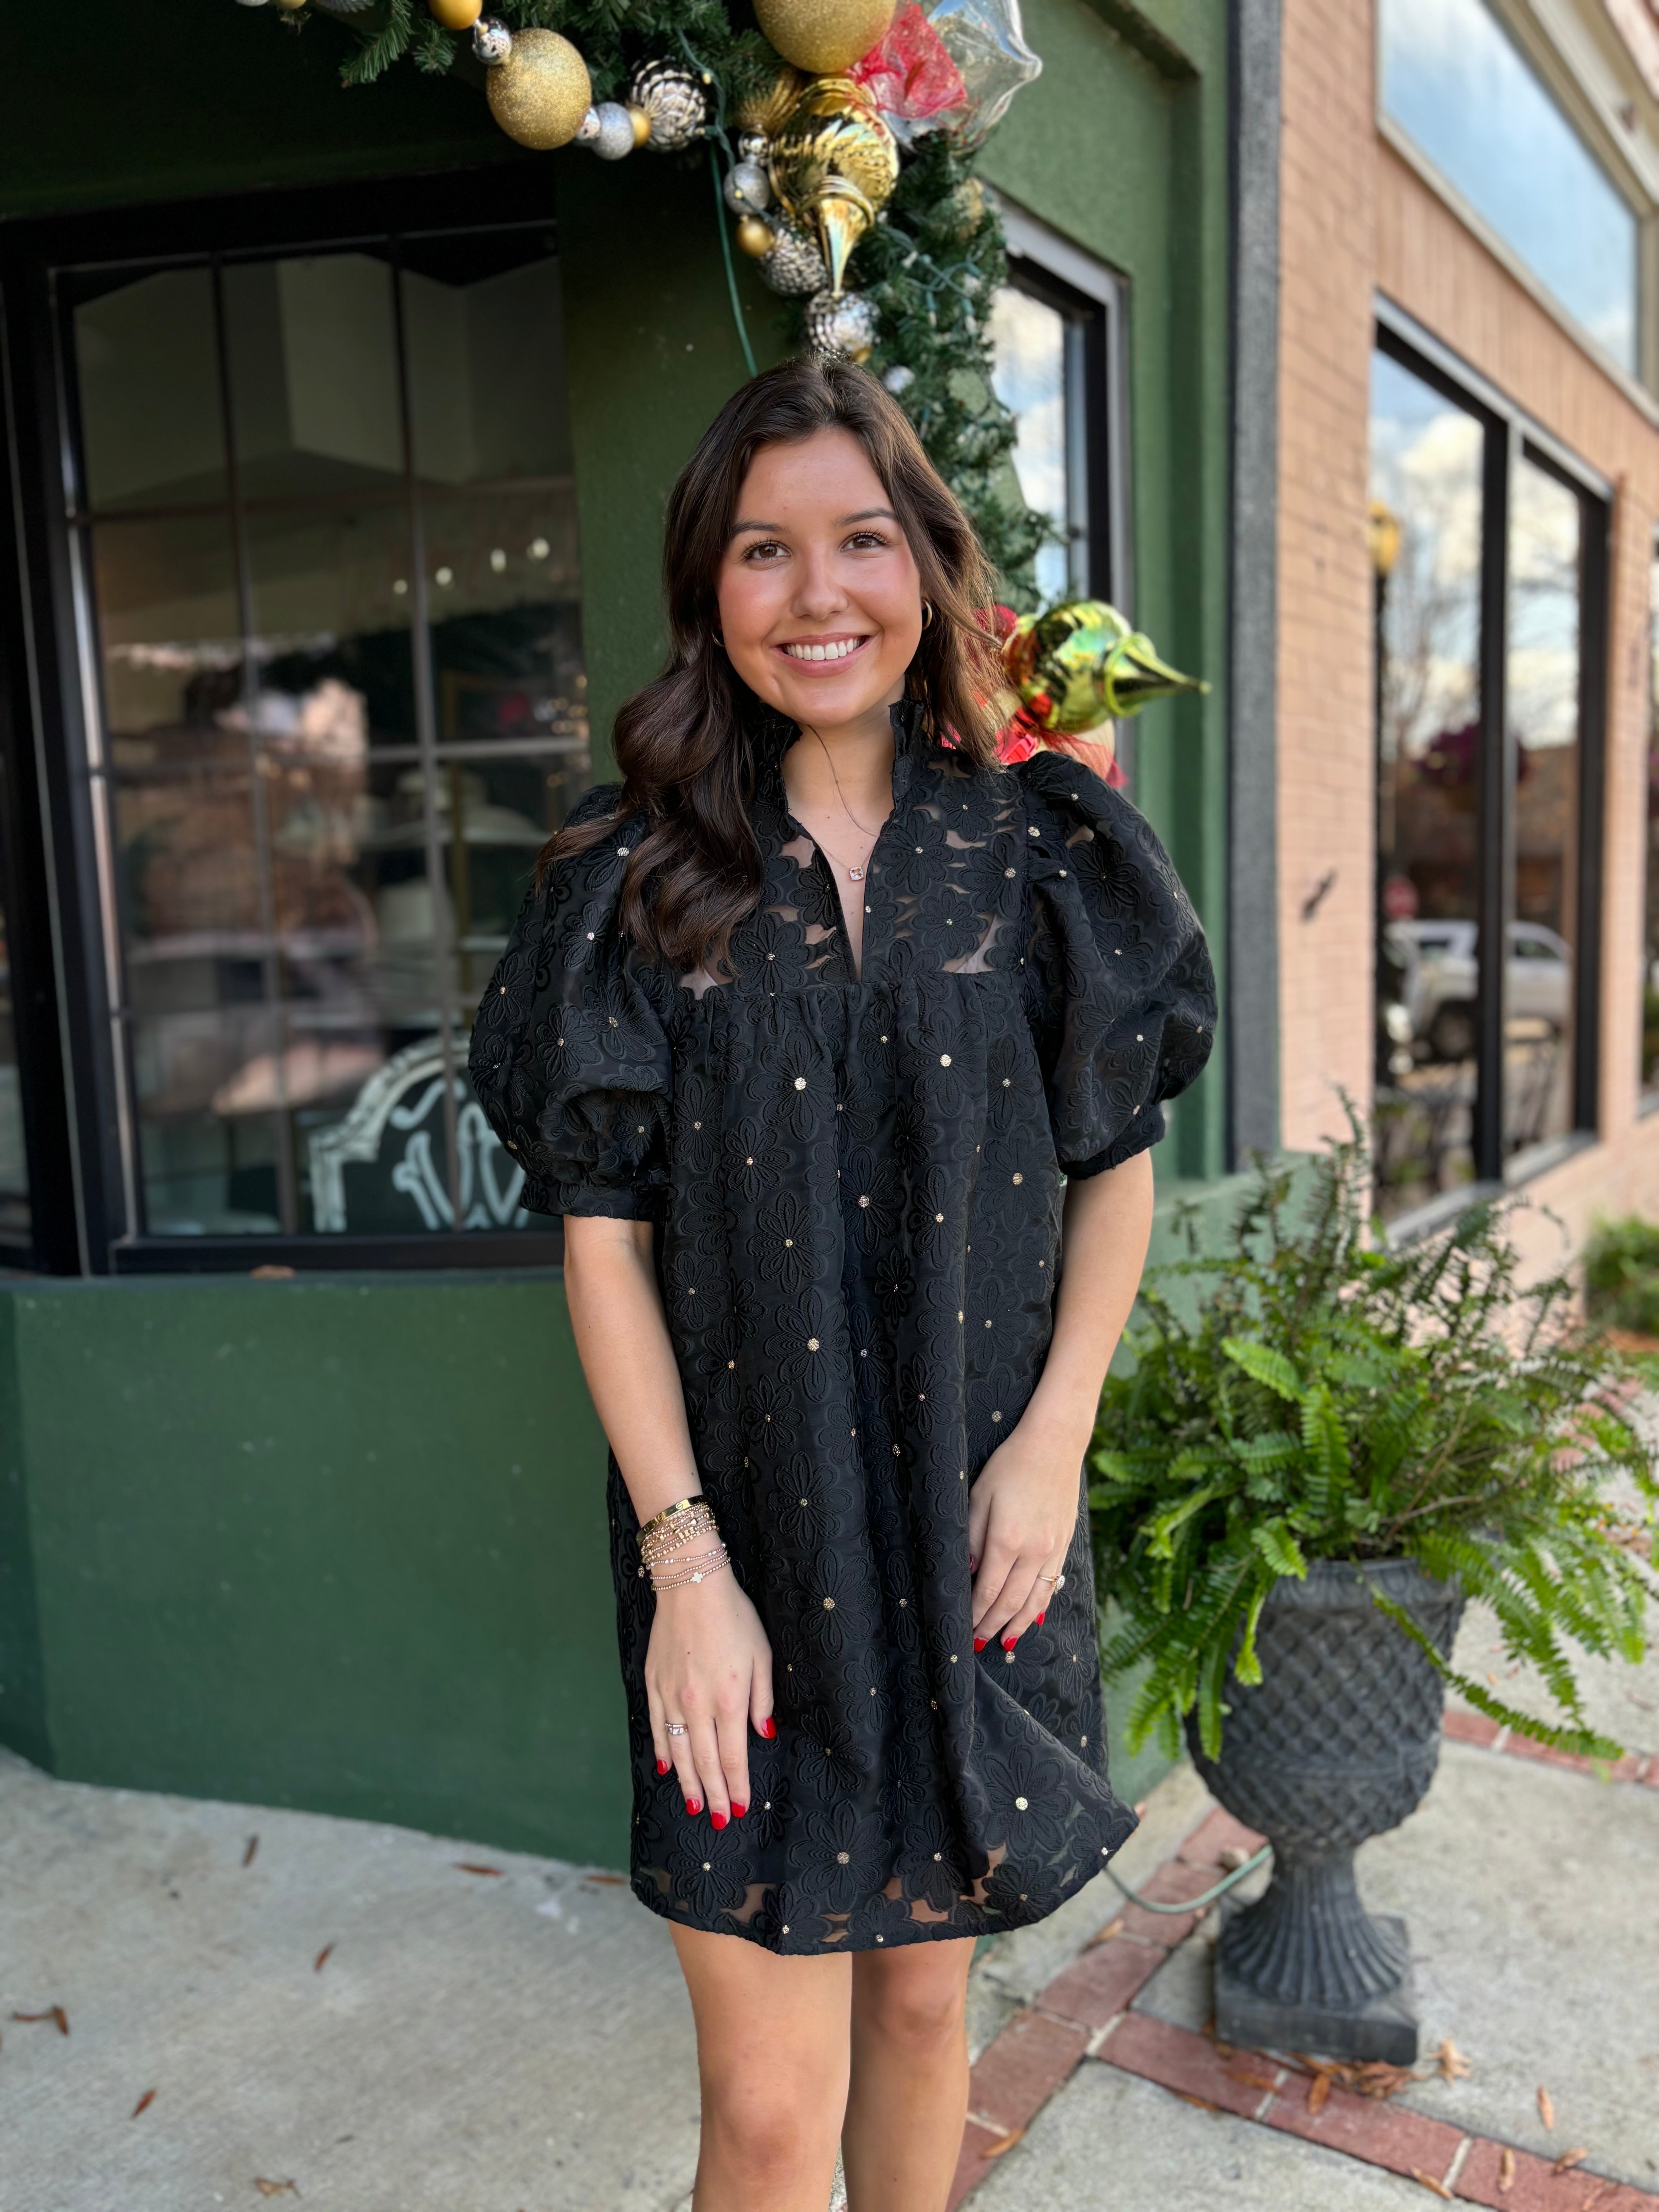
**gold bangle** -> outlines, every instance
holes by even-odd
[[[665,1528],[674,1517],[700,1507],[707,1507],[708,1501],[702,1492],[684,1498],[662,1510],[641,1526],[637,1539],[642,1545],[653,1533]]]
[[[649,1531],[640,1539],[641,1558],[647,1564],[655,1564],[703,1538],[720,1534],[713,1510],[701,1507],[680,1516],[666,1529]]]

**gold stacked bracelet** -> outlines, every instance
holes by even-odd
[[[641,1557],[640,1576],[650,1577],[653,1593],[700,1582],[718,1572],[730,1563],[713,1510],[707,1499],[700,1495],[678,1501],[659,1513],[641,1527],[638,1539]]]

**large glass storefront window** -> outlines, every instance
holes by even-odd
[[[1377,871],[1375,1143],[1378,1211],[1391,1218],[1470,1182],[1496,1182],[1538,1146],[1591,1123],[1593,1058],[1580,1034],[1593,1001],[1594,963],[1587,952],[1586,749],[1600,735],[1583,727],[1601,582],[1592,561],[1606,509],[1504,421],[1462,400],[1450,381],[1391,346],[1374,355],[1371,397],[1371,531],[1376,619]]]
[[[1374,356],[1371,404],[1371,510],[1377,633],[1378,858],[1377,1056],[1375,1134],[1379,1207],[1389,1215],[1472,1177],[1476,1046],[1477,761],[1480,716],[1480,640],[1483,430],[1480,421],[1388,356]]]
[[[21,1247],[27,1243],[31,1228],[30,1200],[17,1050],[8,921],[11,889],[7,875],[4,821],[0,818],[0,1255],[7,1244]],[[0,811],[7,805],[3,782],[0,781]]]
[[[520,1173],[490,1134],[465,1081],[465,1029],[544,841],[587,782],[588,743],[557,263],[535,228],[362,244],[348,250],[82,280],[70,318],[82,470],[76,522],[95,635],[102,726],[93,762],[108,805],[122,958],[118,1022],[143,1231],[150,1236],[389,1234],[524,1225]]]
[[[1382,0],[1380,13],[1381,106],[1606,351],[1632,374],[1638,366],[1639,221],[1634,210],[1485,0]]]

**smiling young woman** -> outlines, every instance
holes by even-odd
[[[839,2141],[853,2212],[940,2212],[966,2110],[964,1990],[973,1936],[1042,1919],[1097,1872],[1134,1825],[1107,1781],[1082,1464],[1103,1374],[1139,1283],[1163,1101],[1196,1077],[1210,1049],[1214,988],[1202,935],[1166,855],[1127,800],[1060,755],[999,767],[989,580],[971,529],[890,398],[861,369],[795,362],[753,380],[725,407],[675,486],[666,526],[670,664],[617,718],[620,784],[592,792],[553,843],[476,1024],[472,1076],[495,1128],[526,1169],[526,1205],[565,1216],[567,1291],[579,1352],[612,1450],[609,1506],[635,1787],[632,1881],[672,1930],[696,2015],[704,2108],[696,2212],[823,2212]]]

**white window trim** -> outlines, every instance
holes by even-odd
[[[1133,619],[1133,510],[1126,280],[1108,264],[1000,192],[995,194],[1010,256],[1042,268],[1075,292],[1102,305],[1107,316],[1106,378],[1108,538],[1105,565],[1112,580],[1113,601],[1123,614]]]
[[[1589,356],[1651,421],[1659,422],[1653,394],[1659,387],[1659,102],[1610,22],[1598,19],[1599,39],[1585,18],[1583,0],[1486,0],[1635,216],[1638,226],[1638,370],[1634,374],[1610,355],[1536,276],[1521,257],[1383,108],[1382,0],[1374,0],[1374,88],[1377,132]]]
[[[1516,251],[1398,125],[1379,112],[1376,125],[1379,137],[1395,153],[1608,380],[1612,381],[1649,423],[1659,428],[1659,403],[1647,386],[1611,355],[1560,301]],[[1648,352],[1645,332],[1651,313],[1647,265],[1654,258],[1647,249],[1648,227],[1644,226],[1641,332],[1644,357]]]

